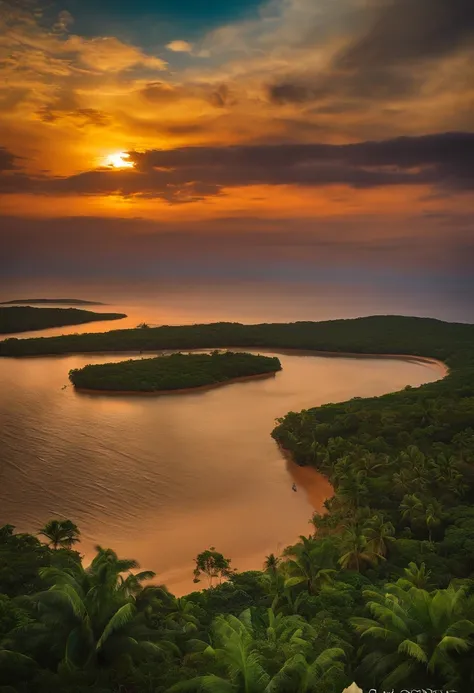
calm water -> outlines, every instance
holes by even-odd
[[[47,520],[56,515],[72,518],[82,529],[81,551],[89,558],[96,543],[114,548],[121,555],[138,559],[143,568],[155,570],[159,581],[167,584],[177,595],[192,590],[193,557],[211,545],[228,556],[239,570],[260,568],[266,554],[278,551],[309,530],[308,521],[313,508],[320,509],[331,488],[314,470],[288,468],[270,434],[276,417],[323,403],[379,394],[438,379],[441,372],[433,365],[389,359],[327,358],[278,352],[284,369],[273,378],[233,384],[205,392],[149,398],[120,396],[114,397],[78,394],[68,385],[67,371],[85,364],[121,360],[123,356],[97,355],[0,360],[0,524],[10,522],[20,530],[34,532]],[[189,305],[166,321],[161,310],[143,306],[132,309],[123,326],[136,325],[139,321],[183,323]],[[110,329],[111,324],[96,323],[94,329]],[[88,331],[90,325],[64,331]],[[299,492],[290,490],[295,478]],[[211,309],[207,322],[215,319]]]

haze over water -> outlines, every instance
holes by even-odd
[[[155,570],[159,581],[179,595],[195,589],[192,581],[193,557],[210,545],[227,555],[238,570],[259,569],[267,553],[279,551],[310,530],[308,521],[314,508],[319,510],[331,491],[328,482],[313,470],[288,467],[270,434],[277,417],[315,405],[394,391],[410,384],[415,386],[441,377],[438,369],[423,363],[371,358],[331,358],[276,352],[284,369],[273,378],[233,384],[205,392],[159,397],[96,396],[75,393],[68,383],[68,370],[88,364],[124,359],[126,355],[83,355],[27,359],[0,359],[0,523],[13,523],[19,531],[35,531],[51,517],[65,515],[77,523],[82,531],[80,550],[89,560],[95,544],[113,548],[121,555],[138,559],[143,568]],[[192,293],[180,293],[181,298],[164,296],[162,301],[101,306],[95,309],[129,311],[130,318],[114,323],[96,323],[40,333],[83,332],[134,326],[140,322],[176,324],[224,319],[252,322],[262,319],[257,303],[243,302],[237,317],[237,302],[230,303],[225,292],[209,301],[209,309]],[[277,304],[266,319],[278,320]],[[295,319],[302,319],[301,305],[295,307]],[[281,311],[288,321],[289,302]],[[299,492],[291,490],[295,478]],[[79,298],[95,298],[82,292]]]

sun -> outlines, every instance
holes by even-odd
[[[106,157],[105,162],[107,166],[118,169],[123,168],[133,168],[135,165],[133,161],[128,161],[130,155],[125,152],[119,152],[110,155]]]

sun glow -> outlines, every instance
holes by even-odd
[[[130,155],[125,152],[119,152],[107,156],[105,162],[107,166],[114,168],[133,168],[135,164],[131,161],[128,161]]]

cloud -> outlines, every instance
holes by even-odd
[[[166,103],[180,98],[180,93],[169,84],[162,82],[150,82],[140,90],[140,94],[148,101],[155,103]]]
[[[16,156],[5,147],[0,147],[0,172],[11,171],[16,168],[15,162]]]
[[[313,101],[323,101],[332,97],[348,97],[356,101],[372,99],[388,101],[403,97],[416,97],[431,82],[436,82],[436,74],[442,61],[463,52],[469,54],[474,44],[474,3],[470,0],[376,0],[371,6],[360,11],[360,16],[344,45],[333,53],[327,64],[305,70],[298,69],[280,76],[267,85],[269,99],[276,104],[302,104]],[[315,38],[311,31],[303,38],[303,45],[308,49]],[[474,79],[470,70],[469,84],[474,87]],[[452,86],[446,82],[443,86],[444,92]],[[362,29],[355,28],[357,24],[362,24]]]
[[[172,52],[185,53],[191,53],[193,49],[193,45],[187,41],[181,40],[174,40],[167,44],[166,48]]]
[[[213,91],[211,93],[209,97],[210,103],[217,108],[223,108],[229,105],[235,105],[237,101],[233,97],[229,88],[226,84],[221,84]]]
[[[339,67],[362,68],[377,65],[392,65],[414,60],[436,58],[459,49],[468,43],[474,35],[474,3],[470,0],[392,0],[388,2],[379,0],[376,4],[376,12],[368,31],[342,51],[335,62]]]
[[[45,123],[55,123],[60,120],[65,119],[69,119],[75,123],[80,129],[87,126],[106,127],[112,122],[108,114],[92,108],[79,108],[73,111],[61,110],[56,110],[45,107],[38,110],[37,114],[41,121]]]
[[[66,177],[46,177],[13,180],[6,172],[3,177],[10,191],[15,182],[19,184],[18,192],[25,190],[39,194],[68,194],[140,196],[146,198],[160,198],[176,204],[193,201],[221,194],[225,189],[253,185],[295,185],[311,187],[338,185],[361,189],[403,185],[430,185],[457,191],[474,190],[474,133],[444,133],[418,137],[403,137],[389,140],[340,145],[316,144],[289,144],[216,147],[186,147],[168,150],[151,150],[144,152],[130,152],[130,156],[136,165],[135,169],[111,171],[104,169],[93,170]]]
[[[53,31],[61,33],[68,31],[70,26],[74,23],[74,17],[66,10],[62,10],[59,14],[56,22],[53,27]]]
[[[139,65],[154,70],[164,70],[167,64],[160,58],[146,54],[135,46],[126,44],[114,37],[98,37],[87,39],[80,36],[72,35],[61,46],[63,54],[74,53],[83,65],[95,71],[108,72],[120,72]]]

